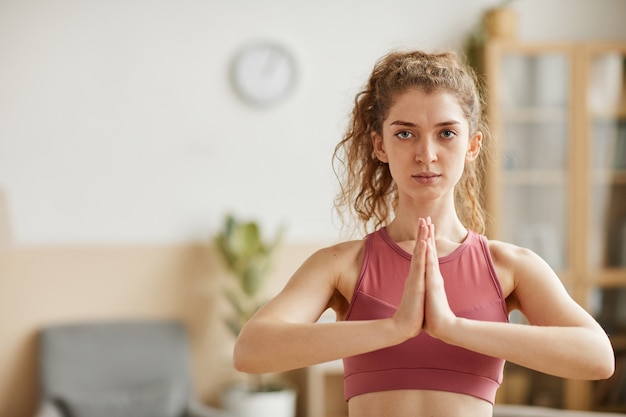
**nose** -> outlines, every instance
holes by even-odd
[[[437,160],[437,156],[436,147],[434,143],[428,138],[423,139],[418,141],[416,147],[416,155],[415,157],[417,162],[427,165],[432,163]]]

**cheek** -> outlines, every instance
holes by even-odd
[[[467,153],[464,149],[457,154],[455,156],[451,162],[450,169],[454,174],[457,179],[461,177],[465,169],[465,165],[472,162],[467,160]]]
[[[398,151],[388,154],[388,160],[387,164],[391,175],[394,180],[398,180],[407,175],[407,172],[411,172],[414,168],[413,169],[414,160],[409,152],[396,152]]]
[[[388,168],[391,175],[394,180],[395,180],[400,177],[397,175],[403,170],[401,162],[400,164],[397,159],[390,159],[390,162],[387,163]]]

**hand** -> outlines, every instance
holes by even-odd
[[[424,314],[426,283],[425,284],[426,272],[426,257],[428,244],[427,240],[429,232],[426,220],[420,218],[419,220],[415,246],[413,252],[410,267],[401,300],[395,313],[393,318],[401,330],[403,336],[407,339],[416,336],[422,330],[424,319]]]
[[[441,339],[452,322],[457,318],[450,308],[445,290],[444,281],[439,268],[439,261],[436,248],[435,237],[435,227],[428,217],[426,221],[428,231],[426,252],[425,255],[425,305],[424,322],[423,326],[425,330],[430,336]]]

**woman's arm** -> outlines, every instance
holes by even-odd
[[[614,371],[614,353],[608,337],[599,324],[580,306],[570,297],[555,273],[546,262],[533,252],[506,243],[491,241],[490,249],[497,270],[511,275],[514,288],[507,300],[508,304],[517,306],[529,321],[530,325],[476,321],[448,316],[446,320],[435,321],[439,328],[427,329],[446,342],[488,355],[502,358],[525,367],[564,378],[581,379],[604,379],[610,377]]]
[[[334,303],[343,305],[335,308],[341,319],[347,305],[346,299],[350,299],[361,269],[363,242],[349,242],[319,251],[308,259],[294,275],[280,293],[257,313],[246,325],[238,338],[234,351],[234,363],[237,370],[252,373],[279,372],[351,356],[398,344],[419,333],[422,328],[424,313],[426,239],[428,232],[425,222],[421,221],[409,274],[401,302],[393,318],[362,321],[341,321],[330,323],[316,323],[322,313]],[[337,299],[343,300],[343,303],[336,303]]]
[[[281,292],[261,309],[246,325],[237,339],[233,356],[235,368],[244,372],[254,373],[277,372],[304,367],[385,347],[402,341],[390,319],[342,322],[316,323],[322,313],[339,298],[344,301],[344,308],[347,303],[339,291],[342,279],[355,284],[359,273],[362,242],[348,242],[316,252],[298,269]]]

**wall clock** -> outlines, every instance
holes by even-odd
[[[240,97],[250,104],[261,106],[265,106],[279,102],[291,92],[296,80],[296,64],[293,55],[282,45],[272,42],[260,42],[245,46],[236,54],[233,60],[231,70],[231,77],[234,88]]]

